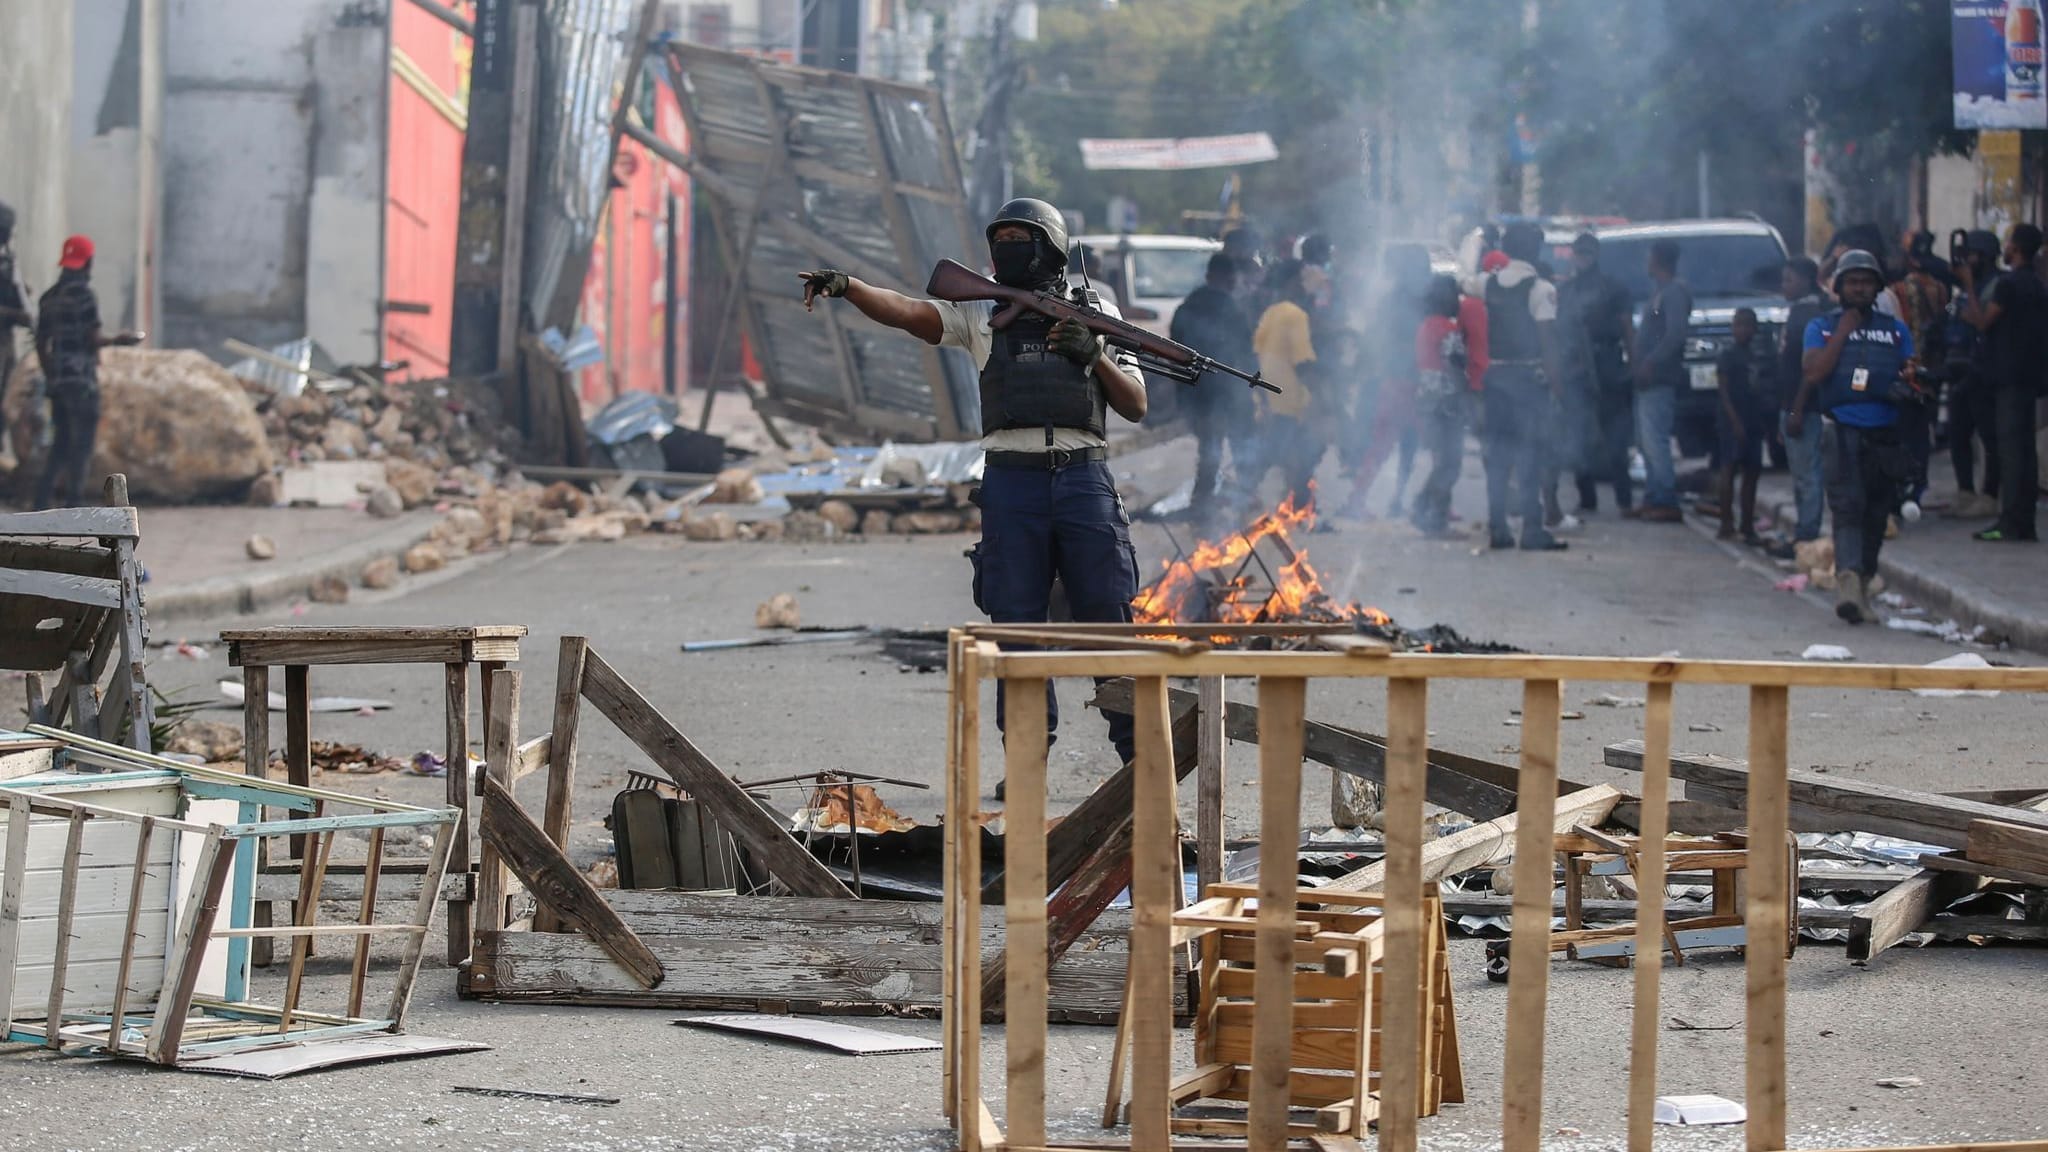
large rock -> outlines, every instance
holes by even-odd
[[[253,480],[274,468],[273,454],[253,401],[233,377],[198,351],[109,348],[100,353],[101,421],[86,502],[94,502],[100,477],[117,471],[126,475],[132,499],[170,504],[244,497]],[[29,354],[7,389],[8,426],[27,477],[39,475],[43,460],[35,448],[38,419],[25,419],[36,365]]]

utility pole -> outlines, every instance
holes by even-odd
[[[975,126],[969,204],[975,220],[986,221],[993,217],[1007,197],[1009,180],[1009,122],[1011,99],[1022,78],[1023,62],[1015,53],[1014,29],[1020,0],[1002,0],[990,37],[990,61],[984,106]]]

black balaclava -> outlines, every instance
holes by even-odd
[[[995,281],[1007,286],[1043,290],[1057,285],[1060,281],[1065,262],[1062,254],[1056,252],[1036,229],[1031,229],[1033,239],[1020,241],[993,240],[989,245]]]

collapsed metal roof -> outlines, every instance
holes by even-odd
[[[692,173],[709,196],[724,265],[745,271],[737,315],[764,373],[766,411],[773,415],[871,437],[919,440],[974,438],[979,425],[975,367],[963,350],[932,348],[914,337],[869,322],[847,307],[825,307],[806,313],[796,272],[834,266],[880,286],[919,296],[931,268],[943,257],[976,264],[955,148],[941,99],[933,90],[673,42],[666,46],[690,136]]]

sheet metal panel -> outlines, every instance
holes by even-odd
[[[838,266],[873,279],[920,287],[940,258],[982,264],[977,232],[966,220],[960,172],[942,101],[934,91],[684,44],[667,46],[690,128],[692,157],[732,189],[712,204],[722,251],[734,258],[751,235],[739,320],[761,366],[766,396],[778,412],[802,421],[899,439],[957,439],[976,435],[975,368],[961,352],[930,348],[914,338],[877,328],[841,305],[808,314],[801,308],[795,273],[812,267]]]

